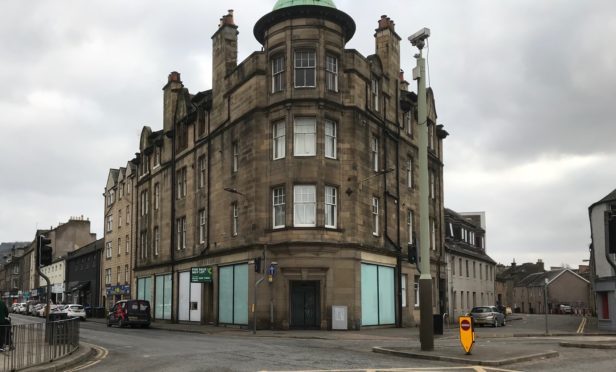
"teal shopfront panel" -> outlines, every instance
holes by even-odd
[[[362,313],[361,318],[362,326],[395,324],[395,297],[394,274],[394,268],[385,266],[370,264],[361,264],[361,303]]]

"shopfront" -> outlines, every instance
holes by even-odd
[[[224,324],[248,325],[248,264],[237,264],[227,266],[219,267],[218,284],[219,291],[218,302],[218,322]]]

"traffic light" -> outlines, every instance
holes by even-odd
[[[40,234],[38,243],[39,262],[40,266],[46,266],[52,264],[52,247],[48,244],[51,244],[51,240]]]
[[[413,242],[408,244],[408,259],[409,263],[414,264],[418,263],[417,262],[417,240],[415,234],[413,233],[412,241]]]
[[[254,271],[258,273],[261,273],[261,257],[258,257],[254,259]]]

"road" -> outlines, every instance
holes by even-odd
[[[81,340],[102,347],[94,364],[83,370],[94,371],[127,370],[176,371],[293,371],[344,369],[383,369],[418,370],[429,368],[440,370],[469,371],[472,367],[455,365],[447,362],[427,361],[374,353],[370,350],[374,346],[419,346],[417,338],[384,337],[380,339],[362,340],[334,340],[299,338],[255,337],[248,333],[236,336],[178,332],[157,329],[107,328],[105,324],[90,321],[81,323]],[[616,370],[616,364],[611,350],[587,350],[558,347],[558,338],[530,337],[490,337],[507,334],[544,331],[543,317],[532,315],[508,323],[506,327],[477,329],[477,347],[489,342],[506,348],[518,345],[537,345],[537,349],[550,349],[560,351],[561,357],[506,366],[506,370],[544,370],[549,371]],[[574,332],[579,326],[580,318],[561,316],[549,317],[554,330]],[[444,337],[436,337],[437,346],[456,347],[458,342],[454,332],[448,330]],[[13,315],[14,324],[42,321],[36,318]]]

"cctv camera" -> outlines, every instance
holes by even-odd
[[[424,40],[430,36],[430,29],[425,27],[424,27],[409,37],[408,39],[414,47],[421,43],[423,47],[423,44]]]

